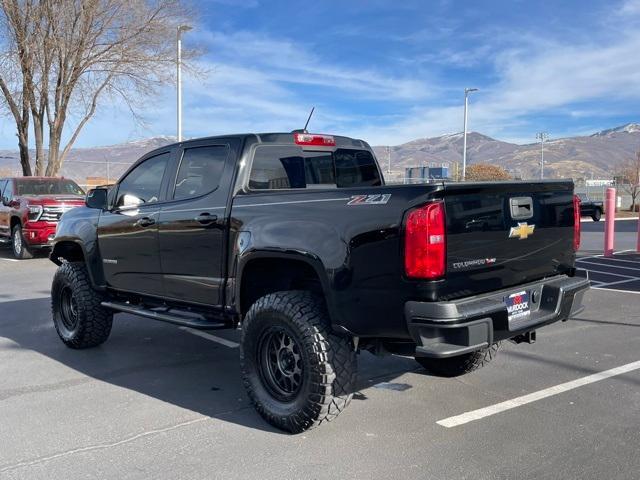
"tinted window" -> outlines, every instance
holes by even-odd
[[[250,188],[257,189],[305,188],[305,184],[303,163],[302,148],[291,146],[263,146],[256,149],[252,166],[249,183]]]
[[[374,157],[369,151],[363,150],[339,149],[334,153],[337,183],[337,187],[374,186],[382,185],[379,173]]]
[[[370,152],[362,150],[339,149],[335,152],[324,152],[304,151],[299,146],[261,146],[256,149],[249,182],[249,187],[253,189],[268,189],[325,187],[337,187],[371,186],[382,185],[375,161]]]
[[[66,179],[19,179],[15,181],[16,185],[16,191],[17,195],[32,195],[36,196],[41,195],[84,195],[84,192],[74,181]]]
[[[334,162],[331,152],[304,152],[305,178],[307,186],[314,185],[320,185],[326,187],[335,187],[336,184]]]
[[[186,149],[184,152],[176,180],[174,195],[174,199],[180,199],[200,196],[213,191],[218,187],[219,181],[228,152],[228,146],[209,146]]]
[[[116,205],[116,207],[121,207],[132,206],[157,202],[160,197],[160,192],[163,176],[170,157],[170,153],[165,153],[146,160],[129,173],[119,184]]]
[[[0,180],[0,197],[2,197],[2,194],[7,182],[7,180]]]

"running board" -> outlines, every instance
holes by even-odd
[[[141,306],[137,306],[126,303],[106,301],[100,302],[103,307],[120,312],[127,313],[155,320],[202,330],[209,329],[223,329],[234,328],[230,325],[222,322],[217,323],[194,317],[172,313],[168,309],[160,312],[149,309]]]

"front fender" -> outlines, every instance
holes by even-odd
[[[97,230],[100,214],[100,210],[78,207],[64,214],[58,223],[50,257],[51,261],[59,265],[61,262],[59,258],[70,244],[80,246],[93,286],[98,289],[106,289],[103,267],[99,249]]]

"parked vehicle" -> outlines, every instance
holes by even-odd
[[[57,224],[62,214],[75,207],[84,205],[84,192],[76,183],[69,179],[49,177],[18,177],[0,179],[0,241],[12,244],[14,257],[18,259],[32,258],[34,250],[50,248],[54,236]]]
[[[61,340],[71,348],[89,348],[103,343],[111,332],[113,313],[122,312],[199,329],[242,328],[240,358],[243,382],[256,409],[273,426],[297,433],[334,418],[349,404],[356,385],[356,353],[363,350],[411,355],[428,370],[445,375],[458,375],[478,368],[494,358],[501,340],[534,341],[536,329],[576,314],[589,283],[584,272],[574,268],[575,253],[580,243],[579,207],[570,181],[464,183],[386,186],[369,144],[352,138],[295,132],[214,137],[173,144],[144,155],[111,189],[94,189],[87,194],[86,207],[67,212],[58,226],[51,258],[59,267],[52,284],[52,318]]]
[[[581,217],[591,217],[593,221],[600,221],[603,211],[603,202],[599,201],[595,201],[591,200],[587,194],[580,193],[578,196],[580,200],[580,211]]]

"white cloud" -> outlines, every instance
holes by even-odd
[[[496,136],[526,127],[527,117],[537,114],[555,113],[576,104],[599,100],[605,109],[615,101],[640,99],[640,33],[629,33],[621,32],[615,42],[607,45],[592,43],[577,45],[540,40],[535,43],[535,48],[524,48],[505,51],[496,56],[494,68],[498,80],[471,97],[470,120],[471,129]],[[419,137],[438,135],[462,130],[462,92],[459,101],[455,106],[416,107],[402,121],[389,125],[367,125],[358,130],[358,134],[380,144],[396,144]],[[520,141],[523,137],[512,134],[511,139]]]
[[[622,6],[619,11],[620,13],[625,15],[629,14],[633,15],[640,14],[640,0],[627,0],[623,2]]]
[[[209,46],[215,59],[218,51],[223,57],[223,62],[230,64],[240,63],[246,67],[254,69],[270,80],[296,85],[307,85],[332,89],[339,94],[356,93],[363,97],[374,97],[378,100],[414,100],[428,97],[434,93],[434,89],[424,81],[417,80],[408,75],[402,76],[385,74],[371,68],[349,68],[336,65],[331,59],[324,59],[314,52],[312,47],[299,42],[295,42],[285,39],[278,39],[249,32],[239,32],[228,34],[207,32],[202,38]]]
[[[527,138],[532,119],[537,115],[562,114],[570,118],[596,116],[592,112],[600,104],[602,115],[613,105],[640,100],[640,33],[625,22],[608,40],[580,41],[571,36],[563,41],[533,37],[525,32],[518,32],[509,48],[500,50],[495,38],[476,39],[472,50],[442,50],[424,58],[427,63],[477,67],[476,58],[485,63],[481,69],[492,73],[483,82],[473,75],[476,70],[468,70],[469,78],[457,78],[456,83],[438,82],[412,65],[410,56],[401,73],[390,73],[378,67],[359,68],[339,63],[316,53],[313,47],[287,39],[241,31],[232,34],[212,33],[201,27],[197,35],[211,53],[201,64],[210,74],[202,79],[185,75],[185,135],[199,136],[230,132],[288,130],[301,127],[312,105],[318,106],[311,125],[314,130],[356,136],[375,144],[396,144],[417,138],[462,131],[463,86],[481,87],[481,91],[471,96],[470,128],[502,139],[522,141]],[[147,112],[148,130],[135,129],[129,120],[123,121],[122,131],[136,132],[140,136],[175,133],[175,91],[169,86],[159,100],[151,102]],[[101,131],[114,123],[119,107],[116,103],[90,124],[80,141],[83,145],[101,143]],[[371,105],[374,114],[344,107],[350,105]],[[631,12],[640,0],[625,3],[619,10]],[[120,117],[128,118],[123,108]],[[110,128],[110,138],[117,134]],[[131,139],[131,134],[119,133]]]
[[[211,73],[204,79],[185,78],[185,133],[196,136],[245,131],[289,130],[301,127],[312,104],[318,107],[312,122],[313,129],[360,137],[374,144],[397,144],[416,138],[462,131],[462,87],[457,98],[451,98],[451,85],[428,85],[420,80],[398,80],[375,71],[363,72],[338,66],[291,42],[246,33],[232,35],[210,34],[208,40],[214,59],[221,50],[226,53],[216,62],[206,61],[202,66]],[[531,115],[563,111],[569,116],[577,116],[581,110],[570,105],[597,99],[640,99],[640,33],[621,34],[617,40],[607,45],[591,43],[578,45],[529,39],[524,46],[496,53],[492,58],[496,81],[481,88],[470,100],[470,129],[517,142],[525,141],[528,121]],[[392,115],[365,115],[358,111],[346,112],[299,92],[302,85],[306,91],[329,88],[332,98],[359,96],[363,102],[396,102]],[[152,127],[152,134],[174,133],[172,105],[170,101]],[[449,89],[447,97],[438,96],[445,88]],[[173,96],[173,89],[167,89],[167,96]],[[427,97],[427,89],[435,96]]]

